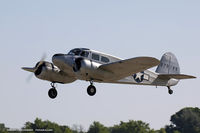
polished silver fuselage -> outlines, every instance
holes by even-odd
[[[197,78],[190,75],[180,74],[180,69],[178,61],[174,54],[170,52],[165,53],[160,60],[153,57],[149,57],[145,56],[131,58],[123,60],[117,57],[100,52],[92,50],[85,48],[76,48],[71,50],[68,54],[55,54],[52,58],[53,63],[45,61],[42,59],[33,67],[22,67],[23,70],[28,71],[34,73],[37,78],[51,82],[51,88],[48,92],[49,97],[53,99],[58,95],[56,90],[55,83],[63,83],[61,84],[71,83],[77,80],[82,80],[91,82],[87,89],[87,95],[94,96],[96,92],[96,89],[93,83],[95,82],[104,83],[130,84],[143,85],[162,86],[166,86],[168,89],[168,93],[172,95],[173,91],[170,87],[175,85],[182,79],[186,79]],[[155,73],[147,69],[157,66]]]
[[[89,81],[92,80],[96,82],[105,83],[110,83],[131,84],[145,85],[162,86],[172,86],[177,84],[179,80],[175,79],[169,79],[167,80],[158,78],[158,73],[153,72],[149,70],[145,70],[141,72],[137,73],[133,73],[129,76],[125,77],[124,78],[115,80],[116,79],[112,77],[115,76],[112,72],[103,70],[98,68],[102,65],[109,63],[114,63],[114,62],[122,60],[120,58],[106,54],[92,50],[83,50],[88,52],[89,53],[87,57],[81,56],[82,55],[64,54],[57,54],[52,57],[52,61],[54,65],[58,67],[60,69],[60,73],[62,72],[65,76],[67,81],[63,82],[62,80],[62,83],[69,83],[75,81],[76,79]],[[81,58],[81,66],[79,70],[78,71],[74,71],[73,66],[74,68],[74,60],[77,58]],[[108,61],[110,62],[105,62],[101,61],[101,57],[105,57],[110,60]],[[92,54],[99,55],[99,60],[92,58]],[[127,67],[131,67],[130,66],[127,66]],[[134,67],[135,66],[131,66],[132,67]],[[71,79],[73,80],[68,80]]]

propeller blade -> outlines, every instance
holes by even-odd
[[[46,53],[45,52],[42,56],[38,65],[39,66],[43,63],[47,56],[46,57]]]
[[[32,73],[26,78],[26,82],[29,83],[31,80],[34,74]]]
[[[21,68],[24,70],[30,72],[35,72],[36,68],[23,67]]]
[[[41,58],[40,61],[44,61],[47,57],[46,53],[44,53]]]

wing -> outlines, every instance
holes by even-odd
[[[171,79],[169,78],[180,79],[178,80],[183,79],[188,79],[197,78],[195,77],[190,75],[180,74],[162,74],[158,75],[158,78],[163,79]]]
[[[109,80],[118,80],[131,75],[145,70],[158,65],[161,62],[155,58],[151,57],[135,57],[137,58],[125,59],[127,60],[122,60],[115,62],[103,65],[102,65],[97,69],[100,69],[104,71],[107,71],[112,73],[112,77],[109,77]]]

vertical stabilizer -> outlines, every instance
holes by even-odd
[[[164,74],[180,74],[180,69],[177,59],[173,53],[169,52],[165,53],[162,57],[160,61],[160,63],[157,68],[156,71],[157,73]]]

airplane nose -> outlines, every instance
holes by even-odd
[[[58,57],[63,56],[65,55],[60,53],[58,54],[54,54],[53,57]]]
[[[71,68],[72,64],[72,60],[70,56],[66,54],[62,54],[61,53],[53,55],[52,60],[53,64],[60,68],[61,69],[66,69]]]
[[[54,62],[58,61],[63,60],[64,56],[64,54],[59,54],[61,53],[53,55],[52,60]]]

